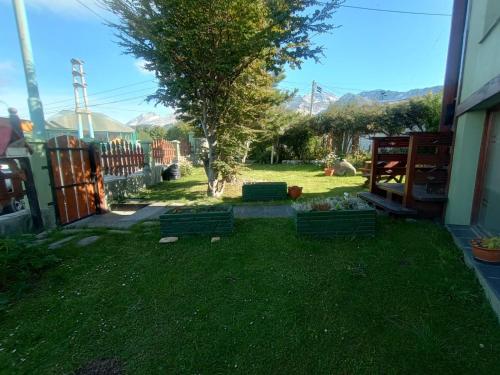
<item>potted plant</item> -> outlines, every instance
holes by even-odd
[[[333,166],[336,160],[336,155],[333,153],[329,153],[323,161],[324,167],[324,172],[325,176],[333,176],[334,174],[334,170]]]
[[[326,236],[330,237],[341,236],[364,235],[372,236],[375,235],[376,218],[376,210],[359,198],[355,197],[351,197],[347,192],[341,197],[335,197],[323,199],[315,199],[308,201],[293,204],[295,215],[296,231],[300,235]]]
[[[288,187],[288,195],[291,199],[295,200],[299,198],[302,194],[302,192],[303,188],[298,186],[292,186]]]
[[[475,239],[471,241],[472,249],[472,253],[475,258],[482,261],[492,263],[500,263],[500,237],[491,237],[489,238]]]

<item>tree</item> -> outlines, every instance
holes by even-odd
[[[148,140],[167,139],[167,132],[164,127],[156,126],[148,126],[144,125],[146,126],[141,126],[136,129],[138,134],[138,138],[142,140]]]
[[[107,7],[119,17],[119,22],[111,25],[118,31],[120,42],[127,52],[146,61],[146,68],[155,72],[160,87],[149,99],[176,108],[181,112],[190,115],[200,126],[207,141],[208,149],[205,161],[209,194],[215,196],[222,195],[225,179],[234,172],[235,157],[231,152],[240,145],[232,129],[236,124],[223,120],[230,117],[226,112],[232,110],[228,104],[237,100],[243,103],[247,98],[248,91],[238,92],[248,82],[252,82],[256,70],[263,70],[267,73],[280,74],[286,64],[294,68],[300,66],[304,59],[318,59],[323,47],[314,46],[311,40],[312,35],[332,30],[334,26],[328,22],[341,0],[181,0],[102,0]]]

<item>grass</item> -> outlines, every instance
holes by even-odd
[[[208,198],[206,194],[206,176],[202,168],[194,168],[193,174],[176,181],[164,182],[143,191],[136,198],[173,203],[192,204],[207,204],[228,203],[237,204],[241,203],[241,182],[254,181],[266,181],[287,182],[288,186],[297,185],[303,187],[303,197],[308,198],[341,195],[345,192],[354,193],[364,190],[363,185],[365,179],[359,175],[351,177],[324,176],[323,172],[319,167],[311,165],[252,165],[242,170],[238,177],[239,183],[227,185],[223,199]],[[290,201],[277,202],[285,205]]]
[[[159,226],[137,226],[129,236],[101,231],[102,239],[98,246],[78,248],[72,243],[58,253],[64,261],[43,275],[36,289],[10,306],[0,317],[0,373],[24,373],[39,374],[70,373],[84,364],[99,358],[116,358],[129,374],[173,373],[322,374],[500,374],[500,333],[496,319],[473,274],[463,263],[460,253],[445,230],[429,222],[407,222],[380,217],[377,237],[324,240],[296,238],[292,220],[237,220],[235,234],[211,245],[207,237],[184,238],[172,245],[158,245]]]

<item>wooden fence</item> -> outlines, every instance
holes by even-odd
[[[155,164],[160,165],[169,165],[174,161],[176,157],[175,153],[176,148],[174,143],[169,141],[163,140],[154,140],[152,144],[152,153]]]
[[[103,172],[104,175],[127,176],[138,171],[142,170],[145,162],[144,152],[140,145],[122,140],[123,141],[114,141],[105,143],[101,143],[101,151],[100,155]]]

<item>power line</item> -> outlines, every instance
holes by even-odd
[[[146,83],[154,82],[156,81],[150,80],[144,80],[146,81],[142,81],[122,86],[97,92],[91,95],[89,95],[89,98],[93,98],[98,95],[110,92],[121,90],[121,89],[130,87],[135,86]],[[72,98],[70,99],[65,99],[47,103],[45,106],[47,107],[51,107],[55,104],[69,102],[75,100]]]
[[[406,11],[389,9],[375,8],[371,8],[358,6],[346,5],[342,5],[339,7],[347,8],[364,10],[371,11],[383,12],[392,13],[405,14],[416,15],[435,16],[450,17],[453,15],[449,14],[441,13],[422,12]]]
[[[128,91],[113,95],[102,97],[97,98],[97,102],[108,99],[112,99],[135,93],[147,91],[151,91],[150,92],[155,90],[155,88],[143,88],[141,89]],[[60,109],[67,107],[66,103],[65,105],[48,106],[48,108],[45,108],[49,111],[52,111]],[[92,98],[95,96],[90,96],[88,97]],[[96,100],[95,98],[92,100]]]
[[[90,7],[84,3],[80,0],[76,0],[80,5],[84,7],[94,15],[103,21],[107,23],[112,23],[104,17],[102,16]]]

